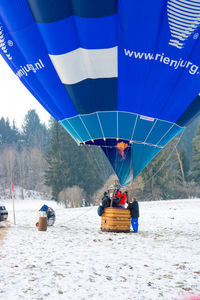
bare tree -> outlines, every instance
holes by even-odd
[[[19,183],[21,190],[21,198],[24,199],[24,189],[26,185],[27,166],[28,158],[27,151],[25,147],[22,151],[17,153],[17,161],[19,176]]]
[[[184,175],[183,165],[181,160],[180,155],[178,151],[176,144],[174,147],[175,149],[177,158],[179,163],[181,174],[178,174],[178,177],[182,182],[184,189],[185,194],[187,198],[190,198],[188,191],[187,186],[185,179],[185,173]]]
[[[16,176],[15,175],[15,171],[16,155],[16,151],[15,149],[10,147],[6,147],[4,150],[4,166],[7,176],[7,186],[10,186],[10,183],[13,182]]]
[[[110,187],[115,185],[116,181],[118,181],[117,176],[114,174],[110,176],[102,188],[101,188],[94,194],[92,198],[93,198],[93,203],[95,204],[99,204],[99,202],[100,202],[103,195],[105,191],[107,191]]]
[[[72,186],[74,187],[69,187],[64,189],[59,193],[58,197],[59,201],[63,203],[65,206],[66,207],[70,207],[75,208],[73,207],[78,207],[82,206],[82,202],[85,197],[83,189],[77,186]]]

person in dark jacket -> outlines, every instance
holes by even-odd
[[[103,208],[108,207],[110,206],[110,202],[111,202],[110,198],[108,197],[108,193],[106,192],[104,192],[104,196],[102,198],[102,204]]]
[[[138,232],[138,226],[139,210],[139,205],[136,199],[136,198],[133,197],[132,200],[132,202],[128,202],[128,207],[126,208],[130,209],[131,215],[131,223],[133,230],[133,232]]]

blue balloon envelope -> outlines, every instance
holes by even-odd
[[[200,17],[200,5],[194,0],[183,1],[179,0],[158,0],[154,3],[148,0],[139,1],[133,0],[19,0],[12,1],[1,0],[0,7],[0,53],[17,76],[35,97],[56,120],[70,133],[77,143],[82,144],[96,145],[101,147],[112,165],[122,185],[130,183],[144,168],[176,135],[180,133],[189,122],[199,114],[200,108],[199,94],[200,78],[200,40],[199,35]]]

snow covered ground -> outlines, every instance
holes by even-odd
[[[10,226],[0,228],[0,300],[56,299],[78,300],[85,299],[112,299],[125,300],[130,299],[147,300],[151,299],[178,300],[192,294],[200,295],[200,199],[182,200],[147,202],[140,203],[140,222],[138,234],[128,233],[104,233],[100,231],[100,217],[96,214],[97,207],[91,207],[71,209],[64,209],[53,202],[34,200],[16,201],[16,219],[17,225],[13,224],[11,200],[4,202],[9,212]],[[44,232],[39,232],[35,226],[38,216],[38,209],[45,203],[55,209],[57,218],[55,225]]]

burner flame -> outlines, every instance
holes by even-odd
[[[116,147],[119,153],[122,157],[122,160],[126,159],[125,158],[125,153],[124,152],[125,150],[128,146],[129,145],[123,142],[118,142]]]

